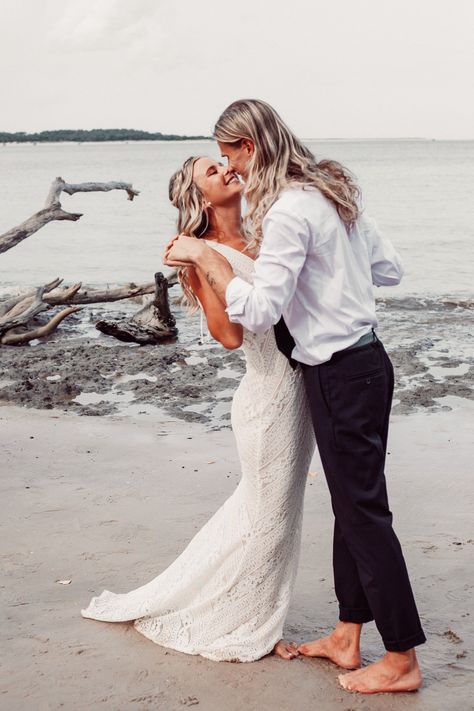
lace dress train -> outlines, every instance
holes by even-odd
[[[284,356],[278,352],[272,328],[261,336],[244,331],[243,347],[248,367],[233,398],[231,418],[242,470],[241,480],[233,494],[195,536],[181,555],[163,572],[150,582],[128,593],[117,594],[107,591],[94,598],[82,613],[84,617],[104,621],[133,621],[136,629],[157,644],[190,654],[198,654],[216,661],[253,661],[270,652],[281,637],[297,570],[301,534],[303,499],[307,473],[314,449],[314,437],[300,369],[293,370]],[[253,260],[226,245],[209,243],[229,260],[236,274],[250,282],[252,278]]]

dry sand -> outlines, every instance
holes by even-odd
[[[1,407],[1,516],[2,600],[0,709],[10,711],[29,709],[179,711],[190,706],[207,711],[314,709],[320,711],[389,710],[464,711],[473,708],[473,628],[472,431],[473,403],[453,398],[450,412],[423,413],[393,417],[388,473],[391,502],[429,642],[418,651],[426,682],[421,693],[367,697],[348,694],[337,685],[337,669],[326,661],[302,659],[286,662],[270,657],[251,664],[216,663],[166,650],[141,637],[129,624],[107,624],[81,619],[80,608],[105,587],[118,592],[133,588],[156,576],[183,548],[189,539],[234,489],[239,477],[237,456],[230,430],[208,431],[202,424],[143,417],[137,419],[84,417],[52,410],[40,411],[10,406]],[[289,637],[304,641],[328,630],[336,615],[330,563],[332,519],[324,476],[308,477],[301,565],[287,627]],[[368,625],[363,635],[364,661],[372,660],[383,652],[373,625]]]

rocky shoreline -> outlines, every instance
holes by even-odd
[[[227,351],[214,341],[200,344],[198,319],[188,319],[178,314],[179,336],[175,342],[154,346],[135,346],[121,343],[90,328],[91,312],[82,312],[73,317],[68,328],[57,332],[49,340],[24,347],[5,347],[1,348],[0,404],[12,404],[39,409],[57,408],[85,415],[151,414],[205,424],[216,429],[229,426],[232,395],[245,370],[243,351]],[[419,300],[411,303],[406,300],[379,304],[379,335],[383,340],[395,366],[396,382],[393,412],[403,414],[425,409],[431,411],[449,408],[449,395],[474,400],[474,333],[472,308],[432,301],[421,308]]]

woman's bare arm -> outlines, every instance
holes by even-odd
[[[235,275],[229,262],[224,256],[209,246],[202,240],[184,235],[178,235],[170,241],[165,249],[163,263],[170,267],[187,266],[193,266],[200,269],[202,276],[212,288],[224,307],[226,306],[226,288]]]
[[[190,266],[186,267],[189,285],[202,306],[211,335],[227,349],[234,349],[238,348],[242,345],[243,335],[243,329],[241,325],[229,321],[224,305],[207,280],[203,271],[199,267]]]

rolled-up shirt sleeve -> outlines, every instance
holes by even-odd
[[[302,219],[288,212],[273,210],[263,221],[263,237],[259,255],[255,263],[254,279],[252,285],[237,276],[228,285],[226,291],[226,310],[230,321],[240,324],[254,333],[264,332],[279,321],[283,312],[291,300],[296,289],[298,278],[307,255],[310,233],[307,223]]]
[[[368,244],[373,284],[377,286],[387,286],[399,284],[404,273],[402,262],[400,256],[389,239],[380,232],[375,221],[364,213],[359,219],[359,226],[363,233]]]

